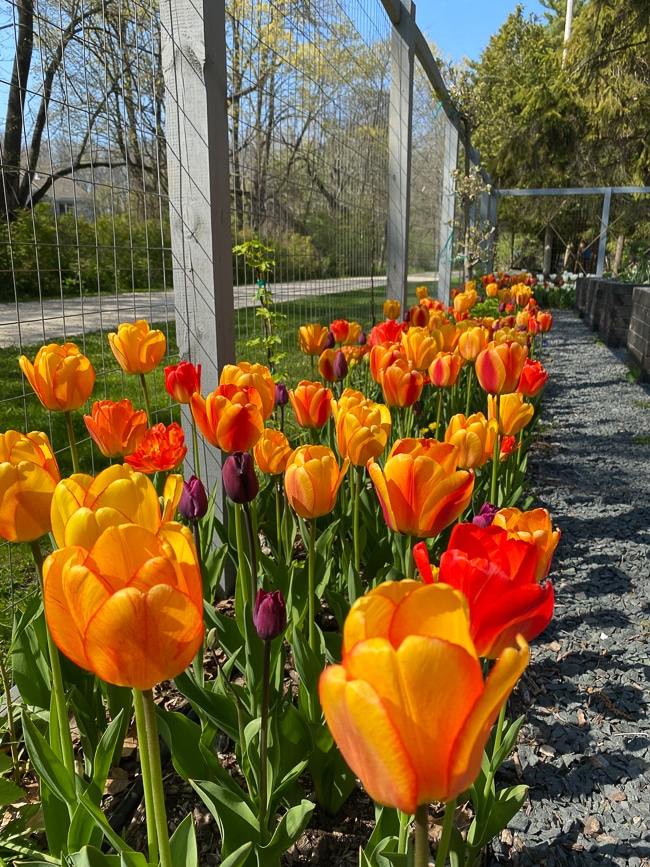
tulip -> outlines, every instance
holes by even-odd
[[[187,453],[187,448],[184,444],[184,435],[181,426],[174,422],[167,427],[162,423],[157,424],[147,430],[135,451],[123,459],[136,471],[147,473],[162,472],[175,469],[181,465]]]
[[[463,363],[462,357],[452,352],[439,352],[430,364],[428,370],[431,384],[439,388],[445,388],[452,387],[456,382]]]
[[[130,400],[125,398],[118,402],[108,400],[94,401],[92,408],[92,414],[83,416],[86,428],[104,456],[111,458],[117,458],[132,454],[140,444],[148,426],[146,412],[143,410],[135,411]]]
[[[381,384],[381,373],[391,364],[398,359],[405,358],[400,346],[396,344],[379,344],[371,347],[369,356],[371,376],[376,383]]]
[[[482,413],[476,413],[466,418],[464,414],[457,414],[452,417],[445,433],[444,441],[458,447],[458,466],[465,469],[472,469],[484,466],[493,454],[495,441],[498,431],[498,426],[495,420],[488,421]]]
[[[483,327],[477,326],[462,331],[459,335],[457,345],[457,350],[459,354],[465,361],[475,362],[479,354],[487,346],[487,335],[486,331]]]
[[[429,312],[427,308],[421,305],[416,305],[410,308],[408,319],[412,328],[427,328],[429,321]]]
[[[456,322],[443,322],[438,329],[440,332],[443,343],[441,352],[450,352],[454,351],[461,333],[457,327]]]
[[[415,369],[422,371],[427,369],[441,349],[442,345],[442,338],[439,332],[435,330],[431,332],[425,327],[412,327],[403,334],[401,343],[404,356],[410,361]]]
[[[78,665],[110,683],[142,690],[149,690],[157,683],[177,676],[190,664],[203,640],[203,598],[202,581],[190,530],[172,522],[162,525],[157,534],[135,524],[110,525],[95,540],[91,550],[78,545],[61,548],[48,557],[44,565],[44,604],[47,621],[55,642],[61,651]]]
[[[332,322],[329,329],[333,336],[335,343],[345,343],[347,339],[350,328],[350,323],[344,319],[340,319]],[[361,330],[359,326],[359,331]]]
[[[369,401],[355,406],[345,406],[342,410],[337,407],[334,411],[336,426],[337,447],[342,458],[349,458],[352,465],[365,466],[370,458],[378,458],[385,449],[391,429],[391,420],[390,411],[387,406]]]
[[[305,324],[299,328],[298,339],[300,350],[304,353],[311,356],[319,356],[325,348],[329,332],[328,328],[319,324]]]
[[[421,301],[423,299],[428,297],[428,288],[424,285],[416,287],[415,293],[417,298]]]
[[[257,593],[254,605],[253,616],[253,623],[260,638],[265,641],[270,641],[280,636],[286,628],[287,619],[285,602],[279,590],[268,592],[260,588]]]
[[[542,581],[549,574],[552,558],[562,533],[558,530],[553,530],[549,512],[543,508],[539,508],[524,512],[515,508],[500,509],[495,516],[493,524],[506,529],[510,537],[512,537],[534,542],[537,550],[536,581]]]
[[[495,394],[499,395],[512,392],[516,390],[528,351],[518,343],[513,341],[497,344],[491,342],[478,356],[475,363],[476,375],[483,390],[490,394]]]
[[[285,435],[280,431],[266,427],[253,450],[255,460],[260,471],[266,475],[278,475],[284,472],[288,459],[293,451]]]
[[[219,385],[233,384],[239,387],[251,387],[256,389],[260,396],[262,403],[262,413],[264,420],[268,419],[273,412],[275,405],[276,386],[268,367],[260,364],[253,364],[243,361],[236,365],[225,365],[220,376]]]
[[[365,346],[367,343],[367,339],[366,334],[362,331],[358,334],[357,341],[357,345],[360,346]]]
[[[288,461],[285,472],[285,490],[289,503],[297,514],[304,519],[313,519],[329,513],[333,510],[339,488],[347,471],[350,461],[346,458],[340,469],[332,450],[323,446],[303,446],[295,449]]]
[[[384,322],[379,323],[373,327],[368,339],[368,343],[372,346],[387,343],[395,343],[400,340],[402,334],[406,329],[405,324],[390,319]]]
[[[325,349],[320,355],[318,363],[318,370],[323,379],[330,383],[342,380],[347,374],[347,362],[342,351],[333,349]]]
[[[334,347],[335,343],[335,339],[333,333],[329,330],[328,330],[324,346],[324,349],[330,349]]]
[[[397,320],[401,313],[401,303],[396,299],[388,299],[384,302],[383,309],[384,315],[387,320],[392,321]]]
[[[517,434],[527,426],[534,416],[534,407],[524,401],[523,394],[517,392],[496,396],[488,395],[488,418],[493,419],[498,418],[499,432],[505,436],[513,436]],[[499,401],[497,417],[497,400]]]
[[[238,504],[251,503],[259,491],[259,484],[255,471],[253,460],[249,452],[234,452],[225,459],[222,470],[222,478],[226,494],[232,501]]]
[[[193,474],[188,481],[184,482],[182,492],[178,506],[178,510],[182,517],[191,522],[195,522],[204,517],[207,513],[209,504],[206,490],[201,480]]]
[[[275,394],[274,401],[276,406],[284,407],[289,401],[289,396],[287,387],[285,383],[280,382],[275,384]]]
[[[253,448],[260,437],[264,428],[264,422],[262,414],[262,399],[258,390],[252,387],[228,384],[221,385],[205,398],[197,394],[193,395],[190,404],[191,411],[198,427],[207,441],[226,452],[232,452],[238,450],[247,451]]]
[[[405,535],[421,537],[434,537],[463,513],[470,501],[474,482],[473,473],[456,469],[457,449],[449,444],[439,443],[434,440],[402,440],[395,444],[382,470],[374,460],[369,461],[367,467],[379,499],[387,525],[394,531]]]
[[[295,413],[298,424],[302,427],[318,429],[326,424],[331,414],[331,401],[333,397],[331,390],[318,383],[302,380],[295,389],[289,391],[289,397]]]
[[[528,398],[534,397],[541,392],[546,385],[548,380],[548,374],[539,361],[533,361],[528,358],[525,361],[518,384],[517,391]]]
[[[485,290],[487,298],[492,298],[497,297],[498,291],[498,284],[494,282],[486,284]]]
[[[454,589],[441,584],[427,586],[409,580],[382,584],[354,603],[344,625],[344,653],[342,664],[327,667],[320,677],[319,692],[325,718],[334,738],[351,769],[360,778],[370,797],[379,803],[412,814],[423,803],[452,800],[473,783],[480,770],[482,756],[493,722],[527,663],[529,654],[526,642],[520,639],[516,650],[506,649],[484,683],[479,658],[471,640],[465,600]]]
[[[501,438],[499,454],[499,462],[504,463],[512,453],[521,446],[521,444],[517,444],[515,436],[503,436]]]
[[[507,531],[494,525],[484,528],[469,524],[458,524],[453,529],[447,549],[441,556],[437,581],[453,587],[463,593],[469,605],[470,631],[479,656],[491,659],[500,657],[505,649],[516,645],[517,636],[522,636],[529,642],[538,636],[548,625],[552,616],[554,604],[554,591],[551,582],[539,583],[535,580],[536,551],[534,543],[508,537]],[[413,551],[420,571],[427,569],[420,552]]]
[[[491,525],[496,514],[499,510],[497,506],[489,502],[485,502],[471,521],[476,526],[483,528]]]
[[[385,402],[390,407],[408,407],[415,403],[421,396],[424,384],[424,379],[421,373],[413,368],[411,364],[405,359],[398,359],[381,372],[381,384]]]
[[[456,295],[453,300],[453,307],[456,314],[462,314],[467,313],[472,305],[472,302],[476,303],[476,297],[470,293],[467,292],[463,292]]]
[[[44,407],[48,410],[70,412],[77,409],[87,401],[94,387],[96,376],[94,369],[89,359],[81,353],[75,344],[67,343],[60,345],[52,343],[42,347],[38,351],[33,364],[23,354],[19,359],[20,368]]]
[[[0,435],[0,537],[10,542],[34,542],[51,530],[50,508],[55,489],[60,478],[59,469],[49,440],[45,433],[39,432],[21,433],[11,429]]]
[[[540,310],[537,315],[537,320],[539,324],[541,333],[547,333],[551,329],[553,322],[553,315],[549,312]]]
[[[164,367],[165,379],[165,387],[167,391],[174,400],[181,404],[189,404],[192,395],[196,393],[201,393],[201,364],[196,367],[190,362],[186,361],[182,361],[178,364],[173,366]]]
[[[108,341],[115,357],[123,371],[128,374],[145,374],[155,369],[160,363],[166,351],[166,339],[161,330],[151,330],[148,323],[144,320],[138,320],[133,323],[124,323],[119,325],[116,333],[108,333]]]
[[[348,329],[347,334],[343,342],[345,345],[352,346],[357,345],[358,339],[362,332],[362,327],[358,322],[354,321],[348,323]]]

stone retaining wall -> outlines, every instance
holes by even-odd
[[[632,312],[627,341],[627,363],[639,369],[642,381],[650,381],[650,287],[643,286],[633,288],[633,297]]]

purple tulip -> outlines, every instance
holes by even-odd
[[[275,406],[283,407],[288,403],[289,399],[288,389],[284,383],[280,382],[275,384]]]
[[[193,474],[189,480],[184,482],[181,497],[178,506],[178,510],[184,519],[191,521],[196,521],[202,518],[207,513],[208,507],[208,498],[206,490],[201,480]]]
[[[357,339],[357,344],[361,346],[365,345],[367,341],[367,339],[366,335],[362,330],[359,335]]]
[[[253,613],[253,621],[259,637],[264,640],[270,640],[279,637],[286,627],[287,619],[285,603],[279,590],[268,592],[260,588],[256,596]]]
[[[344,353],[340,350],[338,350],[335,355],[333,365],[333,372],[336,380],[342,380],[348,375],[348,364]]]
[[[255,471],[253,460],[249,452],[235,452],[226,458],[222,468],[222,479],[227,496],[234,502],[238,504],[250,503],[254,500],[259,490],[259,483]]]
[[[326,339],[324,349],[332,349],[335,345],[335,341],[334,334],[329,330]]]
[[[472,521],[473,524],[481,528],[487,527],[491,525],[497,512],[499,511],[499,507],[489,502],[485,502],[481,507],[479,511]]]

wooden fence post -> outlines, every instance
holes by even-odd
[[[459,134],[457,126],[445,116],[444,159],[442,185],[442,195],[440,225],[440,249],[438,269],[439,276],[438,283],[438,299],[447,305],[451,303],[451,284],[454,231],[453,225],[455,206],[454,184],[453,173],[457,167]]]

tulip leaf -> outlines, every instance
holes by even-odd
[[[524,720],[523,715],[516,720],[512,722],[505,720],[503,725],[501,743],[498,750],[494,752],[492,739],[488,747],[487,754],[492,753],[490,760],[491,765],[495,772],[507,758],[514,749],[518,735]]]
[[[136,852],[124,842],[117,832],[112,828],[100,807],[93,803],[91,799],[84,793],[77,793],[78,800],[91,815],[113,848],[120,853],[121,858],[120,863],[123,867],[146,867],[147,863],[143,855]]]
[[[70,817],[68,806],[47,784],[42,778],[40,785],[41,805],[43,812],[43,818],[49,851],[54,855],[59,856],[67,851],[67,836],[69,831]]]
[[[241,846],[230,855],[220,862],[220,867],[242,867],[247,860],[253,846],[253,842],[249,841]]]
[[[237,741],[239,737],[238,719],[236,706],[232,700],[209,690],[200,688],[193,679],[186,671],[175,678],[175,683],[180,692],[186,697],[195,710],[205,713],[211,721],[227,734],[232,739]]]
[[[189,813],[181,822],[176,829],[170,839],[170,844],[173,867],[199,867],[198,851],[197,846],[193,814]]]
[[[0,777],[0,806],[5,806],[10,805],[16,801],[20,800],[25,797],[25,792],[17,785],[4,777]]]
[[[222,859],[230,855],[246,843],[251,842],[257,847],[260,843],[260,832],[258,818],[248,805],[243,792],[238,794],[225,788],[220,784],[202,780],[190,780],[191,784],[208,808],[218,824],[222,840]]]
[[[462,867],[465,863],[465,857],[466,849],[465,842],[460,831],[454,826],[452,826],[448,852],[450,863],[450,867]]]
[[[29,602],[24,613],[14,625],[12,644],[11,666],[14,679],[24,703],[32,707],[49,710],[51,697],[51,678],[42,601],[40,594]]]
[[[229,553],[227,543],[217,548],[212,548],[203,556],[201,564],[201,571],[203,583],[203,598],[207,603],[212,604],[217,594],[220,580],[225,568],[226,559]]]
[[[475,819],[470,827],[467,837],[468,845],[476,849],[482,848],[501,831],[506,828],[508,824],[521,808],[527,796],[528,787],[523,784],[498,791],[487,816],[480,824]]]
[[[260,864],[271,864],[279,860],[280,856],[294,844],[301,836],[315,807],[313,802],[303,799],[300,804],[293,806],[283,815],[274,832],[270,842],[259,850]]]
[[[27,713],[23,711],[22,717],[23,721],[23,730],[25,742],[30,758],[39,775],[46,783],[58,798],[68,804],[76,803],[75,785],[64,765],[35,726]]]

